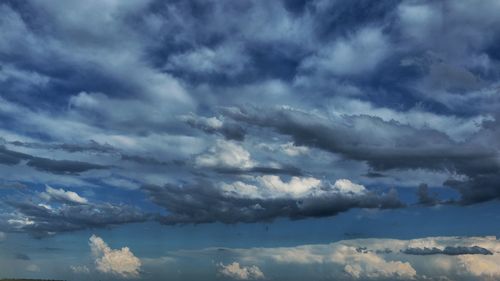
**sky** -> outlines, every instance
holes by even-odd
[[[0,278],[33,278],[82,280],[277,280],[500,280],[500,214],[500,28],[500,1],[334,0],[170,0],[166,1],[144,0],[4,0],[0,2],[0,236]]]

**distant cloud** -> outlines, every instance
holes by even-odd
[[[29,264],[26,268],[27,271],[32,272],[38,272],[40,271],[40,267],[38,265],[34,264]]]
[[[402,250],[403,253],[413,255],[434,255],[438,254],[449,255],[494,255],[490,250],[477,246],[473,246],[469,247],[461,246],[456,247],[450,246],[446,246],[443,250],[435,247],[429,248],[426,247],[422,248],[409,248]]]
[[[74,265],[70,266],[71,271],[76,274],[86,274],[90,273],[90,269],[86,266],[72,266]]]
[[[237,262],[233,262],[233,263],[225,265],[221,263],[219,265],[219,273],[224,276],[234,279],[239,280],[251,280],[264,279],[265,277],[262,271],[255,265],[251,266],[242,266]]]
[[[89,244],[93,255],[95,259],[96,269],[101,272],[114,274],[124,278],[131,278],[138,277],[141,265],[141,261],[132,253],[128,247],[124,247],[118,250],[111,249],[101,238],[94,235],[92,235],[89,240],[90,240]]]
[[[217,263],[218,272],[234,279],[249,280],[252,266],[266,273],[266,277],[277,276],[284,280],[328,280],[332,278],[343,281],[354,280],[455,280],[459,281],[478,280],[487,281],[500,279],[500,269],[497,264],[500,260],[500,241],[494,237],[427,237],[416,239],[405,240],[399,239],[384,239],[380,238],[345,240],[327,244],[302,245],[291,247],[220,248],[211,248],[198,250],[181,251],[173,255],[189,256],[196,258],[202,257],[206,259],[224,260],[231,259],[235,261],[231,264]],[[432,254],[421,255],[415,251],[406,249],[431,249]],[[439,253],[434,249],[439,249]]]

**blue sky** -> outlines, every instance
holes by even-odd
[[[34,1],[1,1],[0,7],[0,277],[81,280],[490,280],[500,279],[500,242],[496,239],[500,192],[499,127],[500,25],[498,1],[342,1],[308,0],[258,1]]]

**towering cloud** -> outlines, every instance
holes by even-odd
[[[89,244],[93,255],[95,259],[96,269],[101,272],[114,274],[124,278],[129,278],[138,277],[140,272],[141,262],[130,250],[128,247],[124,247],[118,250],[112,249],[99,237],[92,235],[89,240],[90,240]]]

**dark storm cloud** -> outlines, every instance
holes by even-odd
[[[57,174],[78,174],[86,171],[98,169],[105,169],[110,167],[101,165],[84,162],[80,161],[64,160],[54,160],[45,158],[35,157],[27,162],[27,165],[41,171]]]
[[[4,147],[0,147],[0,164],[11,165],[17,165],[21,163],[21,161],[27,161],[26,165],[30,166],[38,170],[51,173],[58,174],[76,174],[87,171],[95,169],[102,169],[109,168],[106,166],[79,161],[67,160],[56,160],[45,158],[33,156],[31,155],[10,150]]]
[[[56,208],[49,208],[43,205],[38,205],[32,202],[25,201],[21,202],[8,201],[6,203],[14,209],[21,216],[14,217],[7,220],[10,231],[20,231],[27,232],[33,235],[42,237],[51,233],[67,232],[87,229],[109,227],[127,223],[140,222],[147,220],[148,216],[136,208],[120,204],[103,203],[99,204],[62,205]]]
[[[429,189],[427,184],[420,184],[417,190],[418,202],[418,204],[424,205],[431,206],[435,205],[439,203],[439,201],[437,198],[437,194],[435,194],[429,193]]]
[[[379,118],[364,115],[354,116],[347,116],[329,119],[300,111],[286,108],[264,110],[233,108],[226,108],[224,113],[235,120],[254,126],[270,129],[278,133],[291,136],[296,144],[317,148],[341,155],[346,158],[366,162],[376,171],[416,169],[425,169],[437,171],[452,171],[466,175],[471,179],[464,181],[450,179],[443,184],[459,191],[462,197],[461,202],[467,204],[495,199],[500,197],[500,190],[497,185],[500,168],[497,151],[493,147],[484,145],[479,141],[472,143],[456,142],[443,133],[436,130],[426,129],[418,129],[393,121],[385,121]]]
[[[469,160],[478,162],[477,169],[490,168],[489,164],[494,162],[492,149],[485,147],[476,147],[457,144],[444,134],[438,131],[429,129],[418,129],[393,121],[387,122],[380,118],[365,115],[355,116],[347,116],[334,119],[328,119],[300,111],[286,108],[266,110],[250,110],[234,108],[229,108],[225,112],[234,119],[247,124],[270,129],[282,134],[291,136],[295,144],[319,148],[334,153],[340,154],[349,159],[365,161],[376,170],[424,168],[439,170],[454,164],[457,169],[463,169]],[[489,161],[489,163],[478,163],[481,161]]]
[[[333,216],[353,208],[376,208],[385,209],[400,208],[404,206],[394,191],[381,195],[370,192],[358,195],[348,195],[336,193],[329,193],[319,197],[311,196],[305,196],[298,198],[241,198],[228,196],[220,189],[210,182],[199,182],[194,184],[178,185],[167,184],[163,186],[147,185],[142,187],[153,203],[165,208],[169,214],[157,218],[163,224],[207,223],[220,222],[229,224],[241,222],[254,222],[271,221],[277,218],[303,219],[307,218]]]
[[[173,162],[168,162],[159,160],[153,157],[146,157],[138,155],[134,155],[122,154],[121,157],[122,160],[135,162],[140,164],[147,165],[160,165],[160,166],[173,164]],[[182,163],[178,163],[176,164],[180,164]]]
[[[10,150],[2,146],[0,146],[0,162],[1,164],[10,165],[16,165],[18,164],[23,160],[29,159],[33,156],[26,154]]]
[[[95,141],[91,140],[88,144],[64,143],[57,144],[35,143],[31,143],[27,142],[15,141],[9,142],[9,144],[17,146],[28,147],[26,148],[43,149],[55,150],[57,149],[62,150],[73,153],[76,152],[102,153],[116,153],[116,149],[112,146],[107,144],[101,144]]]
[[[256,174],[282,175],[300,176],[302,173],[301,169],[290,165],[281,165],[281,167],[272,167],[258,166],[246,169],[244,168],[236,168],[218,167],[210,168],[214,171],[221,174],[235,175]]]
[[[400,251],[403,253],[411,255],[438,255],[436,254],[449,255],[494,255],[490,250],[477,246],[465,247],[467,246],[456,246],[458,247],[450,246],[446,246],[443,250],[435,247],[431,248],[423,247],[425,248],[408,248]]]

